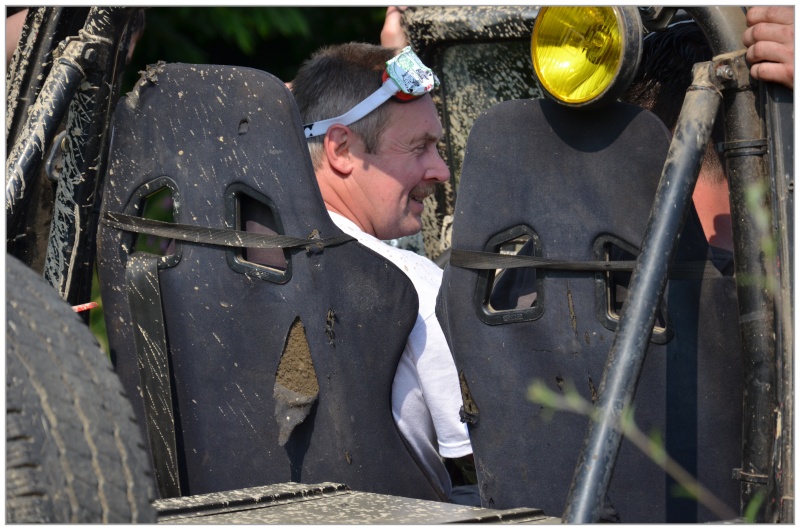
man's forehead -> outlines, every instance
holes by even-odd
[[[426,95],[427,101],[422,98],[412,102],[394,104],[390,114],[391,126],[399,128],[410,141],[437,141],[443,136],[443,129],[437,111],[430,97]]]

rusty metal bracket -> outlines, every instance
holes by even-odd
[[[750,90],[752,87],[752,81],[750,75],[750,69],[746,62],[745,55],[747,51],[743,49],[738,51],[730,53],[718,55],[712,59],[711,70],[713,74],[723,90]]]

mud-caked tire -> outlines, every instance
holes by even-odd
[[[6,382],[6,522],[14,523],[154,523],[157,516],[150,502],[155,499],[154,482],[149,459],[129,402],[107,356],[102,352],[90,331],[50,285],[16,258],[7,255],[6,264]]]

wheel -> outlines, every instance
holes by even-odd
[[[108,359],[89,330],[71,309],[43,279],[17,259],[6,256],[6,348],[6,522],[11,523],[155,523],[156,512],[149,502],[155,498],[154,481],[148,456],[130,404]]]

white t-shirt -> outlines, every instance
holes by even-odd
[[[471,454],[472,449],[466,424],[460,421],[459,413],[462,403],[460,387],[454,361],[435,313],[436,299],[442,279],[442,270],[431,261],[418,254],[393,247],[364,232],[350,220],[329,210],[330,217],[341,230],[357,239],[360,243],[390,260],[407,275],[414,285],[419,299],[419,311],[398,366],[392,388],[392,410],[397,427],[418,457],[432,481],[437,482],[445,498],[449,498],[451,490],[450,477],[440,457],[455,458]]]

